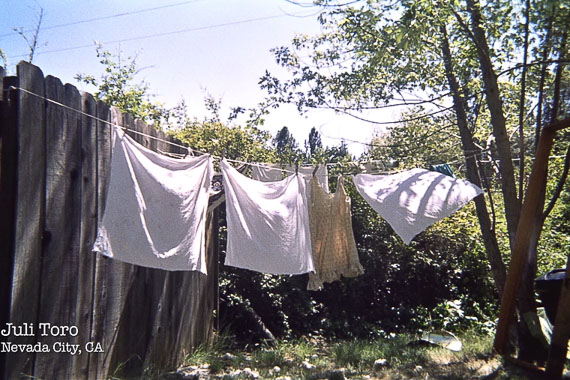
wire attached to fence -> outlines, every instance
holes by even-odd
[[[14,90],[18,90],[46,101],[63,108],[77,113],[112,127],[117,127],[130,132],[173,146],[187,150],[190,153],[194,152],[202,155],[207,154],[214,158],[219,160],[224,159],[230,162],[252,166],[262,167],[264,168],[278,170],[291,174],[296,174],[296,171],[288,170],[283,168],[279,169],[264,163],[255,163],[239,160],[226,158],[218,156],[176,143],[121,125],[112,122],[87,113],[41,95],[20,87],[11,86],[7,89]],[[354,161],[346,163],[326,163],[327,166],[332,166],[342,164],[351,164],[360,165],[361,161]],[[472,158],[476,158],[482,155],[486,150],[464,157],[465,159]],[[447,164],[455,164],[460,163],[461,160],[452,161]],[[381,174],[389,174],[394,172],[387,172]],[[160,152],[164,154],[166,152]]]
[[[64,104],[35,93],[26,89],[20,87],[10,86],[9,89],[14,90],[18,90],[37,97],[42,99],[53,104],[63,108],[80,114],[112,127],[118,127],[126,131],[129,131],[170,145],[185,149],[191,149],[189,147],[179,144],[144,133],[106,120],[93,115],[87,113]],[[202,152],[192,149],[193,150],[199,153],[205,154],[207,153]]]
[[[14,90],[18,90],[41,99],[63,108],[80,114],[83,116],[88,117],[111,127],[118,127],[126,131],[132,132],[136,134],[180,148],[186,149],[186,150],[204,155],[207,154],[221,161],[222,157],[218,156],[192,148],[179,144],[142,132],[109,121],[87,113],[51,99],[23,88],[14,86],[11,86],[7,89]],[[261,163],[252,163],[233,159],[223,158],[228,161],[236,163],[269,168],[273,168],[269,165]],[[295,172],[284,169],[282,171],[294,174]]]

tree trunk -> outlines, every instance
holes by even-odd
[[[515,176],[512,162],[510,142],[508,137],[497,80],[490,57],[490,50],[487,43],[485,32],[482,26],[482,17],[478,0],[466,0],[468,11],[471,17],[472,36],[477,49],[483,80],[487,102],[491,117],[491,123],[500,160],[499,167],[506,214],[507,226],[512,250],[521,212],[521,204],[517,198],[515,182]],[[518,325],[519,343],[519,358],[528,361],[535,361],[542,362],[545,358],[541,355],[545,341],[541,330],[539,326],[534,296],[534,279],[536,272],[536,251],[531,249],[525,264],[520,288],[518,294],[518,302],[520,321]],[[534,229],[532,233],[533,240],[538,239],[540,232]]]
[[[512,159],[509,137],[506,128],[506,124],[496,76],[490,57],[490,51],[482,24],[482,17],[478,0],[466,0],[468,11],[471,17],[472,33],[477,50],[481,69],[487,103],[490,113],[493,132],[500,160],[499,164],[500,176],[506,214],[507,225],[511,247],[512,248],[520,215],[520,205],[517,196],[514,170]]]
[[[534,280],[536,276],[537,268],[538,247],[545,220],[544,208],[545,204],[546,193],[547,173],[548,167],[547,165],[540,191],[539,203],[534,216],[533,228],[530,239],[529,254],[521,284],[519,296],[519,310],[520,314],[531,320],[527,322],[527,326],[521,326],[519,332],[525,334],[531,330],[530,327],[534,325],[539,321],[536,315],[536,306],[534,296]],[[519,336],[520,342],[519,358],[522,360],[531,361],[536,360],[542,364],[547,360],[548,345],[541,331],[534,331],[531,337]],[[559,63],[557,67],[554,86],[554,93],[550,121],[550,125],[556,122],[559,109],[563,64]],[[563,60],[566,49],[566,42],[568,34],[566,30],[562,38],[560,46],[560,59]]]
[[[475,157],[478,150],[474,144],[472,135],[468,127],[464,101],[460,94],[460,90],[458,82],[454,74],[450,49],[446,28],[443,24],[440,28],[443,36],[441,48],[443,55],[446,74],[453,97],[454,108],[456,115],[462,143],[462,147],[466,162],[466,169],[467,179],[481,188],[481,181]],[[506,277],[506,270],[497,241],[496,235],[490,219],[486,204],[485,198],[482,194],[474,199],[477,214],[485,246],[488,259],[490,263],[496,288],[501,296]]]

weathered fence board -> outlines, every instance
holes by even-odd
[[[14,240],[15,225],[13,222],[15,218],[15,204],[14,200],[16,192],[16,168],[17,148],[16,144],[8,144],[4,142],[11,142],[16,140],[17,122],[16,107],[11,107],[17,100],[17,94],[15,90],[7,90],[11,83],[16,84],[14,77],[2,78],[3,95],[0,104],[0,141],[2,141],[2,149],[0,153],[0,211],[0,256],[0,326],[6,326],[9,320],[11,305],[11,295]],[[6,355],[0,355],[0,378],[6,371]]]
[[[42,247],[44,212],[45,167],[45,105],[41,98],[20,90],[18,101],[17,151],[16,222],[14,241],[14,259],[10,321],[17,326],[23,326],[27,323],[37,327],[40,285],[36,279],[41,279]],[[31,65],[18,65],[18,87],[44,97],[44,79],[40,69]],[[22,374],[26,375],[34,373],[34,354],[28,355],[13,355],[7,362],[7,378],[16,379]],[[36,336],[14,337],[13,342],[24,344],[36,344]]]
[[[46,179],[44,240],[41,267],[39,316],[37,321],[59,326],[79,326],[76,311],[78,289],[81,289],[77,275],[79,259],[81,209],[76,206],[81,203],[81,185],[79,173],[81,169],[81,118],[79,114],[47,101],[45,122],[46,130]],[[61,336],[51,333],[46,336],[39,336],[38,340],[52,348],[51,352],[36,356],[34,374],[42,378],[71,378],[73,374],[73,367],[64,365],[57,359],[62,354],[58,351],[69,347],[61,346],[63,341],[77,345],[77,339],[68,332]],[[73,86],[64,86],[59,79],[49,76],[45,80],[46,97],[74,109],[81,109],[81,96]],[[60,307],[54,308],[54,304]]]
[[[107,181],[110,171],[111,145],[111,127],[103,121],[111,120],[110,110],[107,105],[99,101],[91,104],[92,97],[84,97],[84,112],[91,114],[86,108],[92,107],[89,111],[96,117],[95,122],[97,133],[97,157],[96,171],[97,185],[95,198],[97,199],[97,224],[100,223],[103,213],[106,197]],[[106,272],[101,270],[106,267],[103,257],[95,255],[92,258],[93,262],[91,295],[92,299],[92,306],[89,311],[91,314],[91,325],[89,333],[90,341],[98,342],[108,347],[107,343],[110,339],[104,339],[104,333],[106,329],[105,319],[117,311],[106,310],[106,302],[101,302],[108,294],[105,284],[101,279],[101,274]],[[89,355],[88,368],[88,378],[97,379],[98,375],[106,372],[104,364],[104,354],[97,355]],[[110,336],[114,332],[113,328],[110,328]]]
[[[95,378],[105,377],[107,373],[114,371],[112,359],[115,355],[120,316],[123,312],[128,291],[133,278],[134,272],[133,266],[114,261],[101,255],[97,255],[94,282],[94,302],[93,306],[92,341],[102,343],[105,353],[97,355],[90,355],[90,377]],[[102,219],[105,203],[108,173],[110,173],[111,129],[107,124],[100,121],[98,127],[99,133],[98,146],[100,147],[98,161],[98,175],[99,181],[97,198],[101,200],[99,207],[98,222]],[[110,123],[122,125],[122,116],[118,109],[112,108],[110,114]],[[100,118],[105,110],[102,104],[98,102],[97,111]],[[109,140],[108,149],[103,148],[106,143],[102,141],[104,136],[108,136]]]
[[[121,366],[126,369],[147,365],[156,368],[171,368],[188,351],[209,339],[213,327],[212,316],[217,300],[217,220],[209,215],[207,223],[207,276],[197,272],[169,272],[127,264],[90,252],[104,211],[112,152],[112,125],[121,125],[145,134],[126,132],[150,150],[174,153],[186,153],[184,149],[156,140],[153,136],[175,142],[171,137],[96,100],[89,94],[80,95],[74,86],[64,85],[56,78],[44,76],[37,67],[22,62],[18,67],[18,78],[4,78],[3,85],[21,88],[6,91],[0,101],[0,204],[2,211],[0,218],[0,282],[0,315],[2,326],[9,322],[17,326],[34,326],[35,332],[29,336],[9,337],[15,343],[42,343],[50,346],[50,353],[9,353],[0,359],[0,378],[15,379],[26,376],[41,378],[101,379],[109,377]],[[39,323],[73,327],[76,336],[40,336]],[[66,344],[77,344],[82,352],[77,355],[54,352],[55,344],[61,349],[71,349]],[[103,352],[86,353],[87,342],[94,342],[92,348],[101,348]]]
[[[97,139],[98,135],[97,122],[93,117],[97,117],[97,105],[92,95],[84,93],[81,97],[81,127],[79,131],[80,141],[79,146],[81,167],[77,173],[81,191],[81,210],[79,219],[80,225],[80,240],[78,253],[83,253],[90,249],[96,234],[98,209],[98,179],[97,168],[98,162]],[[90,341],[93,321],[93,314],[92,310],[93,302],[95,263],[96,256],[88,254],[79,254],[77,273],[78,277],[78,292],[76,306],[77,314],[76,321],[79,332],[77,339],[81,349],[85,350],[84,343]],[[90,355],[83,354],[74,356],[73,371],[73,378],[88,378],[90,371]]]

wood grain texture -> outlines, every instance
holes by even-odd
[[[100,254],[96,254],[96,263],[94,277],[93,305],[92,309],[93,317],[91,335],[92,340],[101,344],[104,352],[91,355],[90,360],[90,379],[106,378],[115,371],[115,366],[124,359],[117,352],[117,338],[119,331],[119,325],[129,290],[135,274],[134,266],[113,260]],[[100,201],[98,217],[98,223],[102,220],[108,182],[110,172],[111,144],[107,150],[105,142],[99,141],[100,148],[98,158],[99,192],[98,197]],[[122,115],[118,109],[114,107],[108,113],[110,119],[110,123],[116,125],[122,125]],[[104,107],[98,104],[97,108],[99,117],[103,116]],[[104,125],[98,125],[99,131],[104,130]]]
[[[17,175],[14,244],[14,259],[12,285],[10,322],[20,326],[26,323],[37,324],[40,289],[44,213],[45,171],[45,117],[44,92],[44,77],[40,69],[23,61],[17,66],[18,86],[40,96],[35,96],[21,90],[18,95],[17,128]],[[23,375],[33,375],[35,354],[11,354],[6,361],[6,379],[16,379]],[[14,337],[13,343],[32,344],[36,342],[36,336]]]
[[[14,257],[14,248],[16,199],[17,189],[16,185],[17,171],[17,103],[19,95],[16,90],[7,90],[11,82],[15,84],[16,77],[4,78],[1,82],[6,84],[3,99],[0,103],[0,141],[3,146],[0,152],[0,211],[0,258],[0,326],[4,326],[9,321],[11,306],[11,293]],[[0,355],[0,378],[5,378],[6,362],[7,355]]]
[[[544,182],[546,181],[549,155],[554,141],[554,131],[545,128],[541,134],[525,198],[520,219],[515,238],[511,262],[509,268],[505,285],[502,296],[497,330],[495,335],[494,348],[499,354],[507,354],[507,348],[509,327],[513,321],[516,307],[516,298],[523,274],[524,266],[529,254],[530,240],[534,226],[533,222],[536,214],[541,195],[541,190]]]
[[[3,355],[0,359],[0,378],[9,380],[28,376],[40,378],[102,379],[114,374],[120,365],[140,370],[144,364],[158,369],[172,368],[185,353],[207,340],[212,332],[212,311],[216,304],[217,268],[217,229],[210,216],[207,222],[207,276],[197,272],[169,272],[126,264],[92,252],[98,226],[104,214],[112,157],[112,124],[128,126],[149,136],[128,132],[137,141],[151,150],[177,153],[186,151],[149,137],[160,136],[172,141],[171,137],[102,103],[53,77],[44,78],[38,67],[23,63],[18,66],[18,78],[5,78],[4,83],[32,91],[36,96],[16,89],[5,92],[9,97],[0,102],[2,129],[0,143],[0,206],[0,258],[1,262],[0,317],[17,325],[33,323],[36,328],[35,336],[14,338],[14,343],[34,343],[39,340],[49,345],[56,342],[79,344],[82,351],[88,341],[100,344],[103,351],[72,356],[64,353],[27,353]],[[71,337],[39,337],[38,322],[77,327],[78,335]]]
[[[81,167],[79,173],[81,190],[80,239],[80,246],[78,253],[77,279],[78,283],[75,310],[76,308],[76,325],[79,331],[77,340],[83,352],[73,358],[73,367],[72,378],[84,379],[90,377],[91,370],[90,365],[90,356],[85,350],[85,344],[91,341],[91,334],[93,319],[93,303],[95,263],[95,256],[91,251],[95,239],[97,226],[98,194],[98,177],[97,166],[98,162],[97,145],[98,138],[97,119],[97,103],[91,94],[85,93],[81,96],[80,110],[82,110],[80,134],[81,135],[80,156]],[[91,157],[85,158],[87,152],[91,152]]]
[[[46,176],[44,238],[41,272],[41,284],[38,322],[59,326],[77,326],[76,314],[77,290],[80,285],[77,275],[80,247],[80,232],[81,210],[77,205],[81,204],[81,184],[80,180],[81,162],[81,114],[46,101],[46,117],[45,121],[46,139]],[[73,373],[73,366],[66,365],[59,360],[61,343],[78,344],[77,338],[70,335],[56,336],[50,334],[40,338],[41,342],[47,344],[52,348],[51,352],[36,355],[34,375],[43,378],[71,378]],[[49,76],[45,78],[46,98],[76,110],[81,110],[81,98],[76,88],[68,85],[64,87],[59,79]]]

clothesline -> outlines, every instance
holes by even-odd
[[[124,130],[165,143],[172,146],[185,149],[190,153],[193,152],[201,154],[208,154],[217,160],[225,159],[230,162],[268,168],[278,170],[269,165],[262,163],[255,163],[222,157],[205,152],[183,145],[179,144],[142,132],[109,121],[87,113],[51,99],[23,88],[14,86],[10,86],[9,89],[15,90],[19,90],[28,94],[36,97],[68,110],[81,114],[81,115],[92,119],[102,123],[111,127],[118,127]],[[297,172],[285,169],[280,169],[283,171],[294,175]],[[340,163],[326,163],[323,165],[332,166],[337,165]],[[171,155],[173,153],[161,152],[161,154],[167,154]],[[349,162],[353,164],[359,164],[362,162]]]
[[[23,88],[14,86],[10,86],[9,89],[21,91],[36,97],[68,110],[78,113],[83,116],[88,117],[111,127],[117,127],[127,131],[165,143],[170,145],[188,150],[188,152],[195,152],[203,155],[208,154],[216,159],[221,160],[223,157],[215,155],[192,148],[150,135],[122,125],[108,121],[69,106]],[[270,167],[262,163],[254,163],[226,158],[226,160],[231,162],[266,167]],[[287,172],[294,173],[286,170],[283,170]],[[162,152],[160,153],[164,154],[167,152]]]
[[[351,222],[350,201],[343,187],[343,176],[339,177],[336,192],[332,194],[314,171],[312,176],[289,176],[281,181],[252,179],[237,170],[225,158],[219,163],[225,192],[227,231],[226,265],[272,274],[295,274],[310,273],[308,289],[320,289],[324,283],[362,274]],[[107,199],[93,250],[118,260],[137,265],[173,271],[188,270],[206,273],[205,230],[214,170],[212,155],[203,155],[182,160],[176,160],[145,148],[116,126],[113,130],[113,149]],[[352,178],[356,189],[368,204],[381,215],[405,244],[432,224],[452,214],[483,191],[468,181],[425,169],[414,169],[391,175],[357,174]]]
[[[173,146],[187,150],[191,154],[195,153],[202,154],[208,154],[218,160],[225,159],[228,161],[235,163],[267,168],[271,170],[279,170],[291,174],[295,174],[296,171],[275,168],[265,163],[257,163],[227,158],[211,154],[200,150],[176,143],[142,132],[136,130],[98,117],[87,113],[33,92],[24,88],[14,86],[10,86],[9,89],[21,91],[44,100],[62,108],[75,112],[102,123],[111,127],[118,127],[124,130]],[[367,161],[361,161],[341,162],[320,164],[329,167],[346,164],[359,165],[369,162],[382,162],[383,167],[384,166],[383,162],[378,160],[369,160]],[[468,156],[467,158],[476,158],[484,154],[482,153],[491,149],[487,149]],[[396,169],[391,171],[383,171],[377,174],[391,174],[398,171]],[[447,162],[447,164],[456,164],[461,163],[461,160],[456,160],[451,162]],[[172,153],[160,152],[163,154],[173,155]]]

